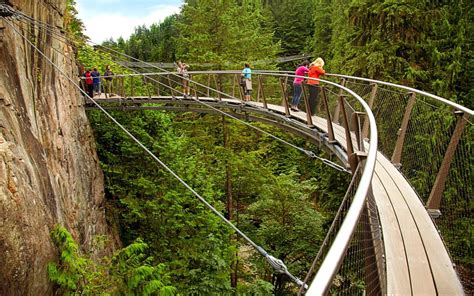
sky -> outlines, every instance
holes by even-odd
[[[84,23],[86,30],[86,35],[90,37],[91,41],[95,43],[100,43],[111,38],[115,40],[122,36],[125,40],[134,32],[135,27],[142,25],[150,26],[151,24],[163,21],[165,17],[179,12],[182,5],[183,0],[76,0],[76,8],[78,11],[78,16]]]

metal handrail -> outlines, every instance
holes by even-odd
[[[341,74],[331,73],[327,73],[324,75],[329,76],[343,78],[356,80],[379,84],[403,89],[412,92],[425,96],[429,97],[452,107],[456,109],[466,113],[470,115],[474,115],[474,111],[466,107],[446,99],[439,96],[434,95],[430,93],[413,88],[406,86],[388,82],[372,79],[360,77]],[[295,73],[292,71],[282,71],[276,70],[274,71],[266,71],[264,72],[277,73],[288,73],[286,74]],[[259,71],[255,71],[255,73],[259,73]]]
[[[435,99],[436,100],[468,114],[470,115],[474,115],[474,111],[464,106],[458,104],[454,102],[438,96],[429,93],[424,91],[419,90],[409,87],[393,83],[386,82],[372,79],[365,78],[340,74],[327,74],[325,75],[330,76],[344,78],[358,80],[367,82],[380,84],[390,86],[407,90],[410,92],[412,92]]]

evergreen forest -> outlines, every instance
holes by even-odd
[[[327,72],[345,74],[392,82],[420,89],[473,108],[474,53],[472,46],[474,7],[473,1],[373,0],[185,0],[179,13],[149,27],[139,26],[128,39],[108,40],[103,45],[144,61],[170,63],[181,60],[190,64],[192,70],[241,69],[246,61],[255,69],[294,70],[300,61],[277,63],[278,57],[304,54],[325,59]],[[103,114],[95,110],[87,113],[94,132],[98,154],[105,179],[108,222],[119,231],[122,247],[111,256],[95,262],[83,253],[66,230],[59,225],[52,234],[53,240],[61,251],[61,262],[48,267],[50,279],[57,285],[59,294],[162,295],[297,295],[298,289],[288,277],[274,272],[267,262],[169,173],[161,167]],[[219,115],[144,110],[140,111],[115,111],[111,114],[196,191],[248,236],[274,256],[284,261],[292,274],[304,279],[329,228],[351,179],[349,174],[331,169],[323,163],[231,119]],[[87,67],[98,67],[102,74],[108,64],[115,73],[128,73],[115,62],[110,54],[88,45],[82,22],[78,18],[74,0],[69,0],[65,19],[69,37],[77,42],[77,61]],[[326,152],[298,137],[263,123],[251,124],[296,145],[328,157]],[[107,244],[108,238],[97,238],[98,246]],[[145,88],[137,81],[136,90],[145,92]],[[464,261],[472,268],[472,255]]]

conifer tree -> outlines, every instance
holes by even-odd
[[[179,55],[186,60],[198,63],[212,63],[217,64],[219,68],[228,67],[246,61],[251,62],[275,57],[280,46],[274,43],[272,33],[261,25],[266,22],[260,1],[242,1],[241,6],[234,0],[212,1],[208,0],[198,1],[189,0],[183,7],[179,24],[180,36],[178,41]]]

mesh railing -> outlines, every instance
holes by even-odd
[[[474,210],[474,154],[472,153],[474,144],[474,125],[472,121],[473,111],[443,99],[417,90],[378,81],[338,75],[338,80],[344,78],[347,87],[365,94],[370,86],[377,85],[377,89],[372,103],[367,96],[363,96],[369,103],[375,116],[379,133],[379,150],[397,166],[413,187],[432,217],[451,255],[464,288],[468,293],[473,291],[474,261],[472,226],[474,222],[473,208]]]
[[[369,191],[367,198],[344,257],[338,268],[337,272],[333,279],[329,290],[329,294],[334,295],[378,295],[385,291],[386,286],[382,235],[377,209],[371,191]],[[320,248],[306,279],[307,281],[312,272],[319,269],[324,259],[332,246],[348,212],[352,203],[361,179],[361,166],[359,166],[356,171],[347,191],[323,243]],[[304,293],[301,289],[300,294]]]

